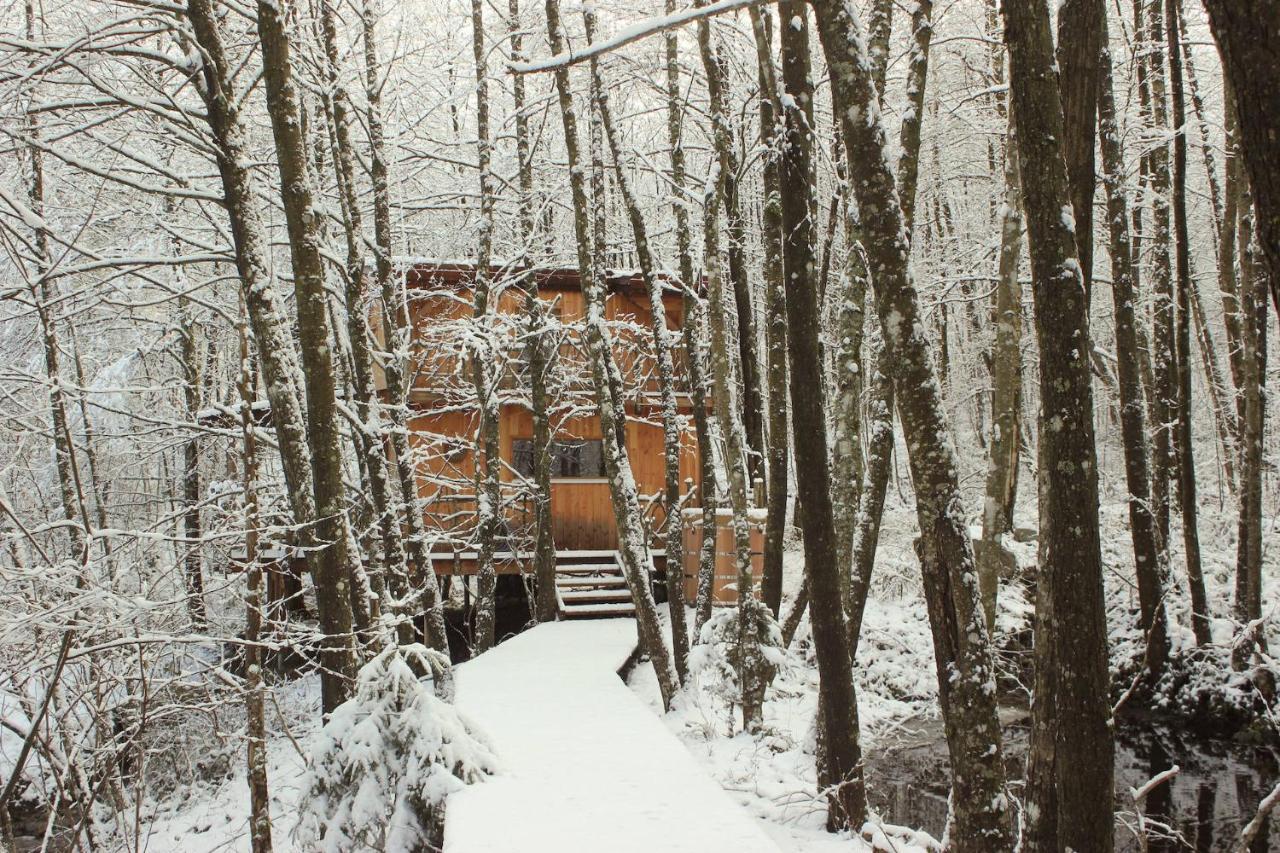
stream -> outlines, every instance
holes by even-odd
[[[1117,729],[1115,773],[1116,851],[1143,851],[1138,832],[1140,823],[1146,828],[1148,852],[1154,853],[1215,853],[1233,850],[1240,828],[1253,817],[1260,801],[1280,779],[1277,750],[1200,737],[1157,724],[1125,720]],[[940,721],[931,720],[906,726],[868,754],[866,761],[870,800],[887,822],[921,829],[941,839],[947,814],[949,763]],[[1020,791],[1027,746],[1027,716],[1022,712],[1002,712],[1007,770],[1015,793]],[[1179,774],[1150,793],[1140,819],[1129,791],[1176,764]],[[1264,828],[1251,849],[1255,853],[1280,853],[1280,826]]]

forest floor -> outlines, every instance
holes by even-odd
[[[897,822],[941,836],[946,811],[945,750],[941,738],[931,640],[912,546],[914,516],[910,507],[891,491],[856,670],[864,756],[875,818],[893,844],[883,850],[929,850],[931,836],[894,827]],[[754,738],[736,731],[740,722],[711,687],[697,684],[662,721],[710,776],[753,817],[784,853],[832,853],[851,850],[850,840],[824,832],[825,806],[818,796],[813,760],[816,671],[805,621],[766,699],[766,734]],[[126,847],[161,853],[209,853],[248,850],[246,784],[238,742],[187,767],[153,768],[156,775],[173,774],[174,784],[141,810],[142,844]],[[268,703],[270,782],[276,850],[288,852],[304,770],[303,754],[317,731],[318,681],[312,676],[275,687],[275,701]],[[1175,813],[1181,800],[1193,813],[1209,781],[1233,774],[1236,782],[1219,786],[1210,810],[1227,829],[1256,807],[1258,793],[1275,780],[1274,762],[1262,765],[1237,752],[1178,739],[1177,734],[1153,739],[1163,756],[1185,768],[1173,786]],[[1010,776],[1016,780],[1018,731],[1025,726],[1025,651],[1032,610],[1021,583],[1002,586],[998,624]],[[1136,605],[1124,504],[1108,501],[1102,510],[1113,669],[1135,655],[1140,638],[1133,626]],[[1234,511],[1211,507],[1202,503],[1201,535],[1216,638],[1230,637],[1229,607],[1235,559]],[[1116,766],[1120,824],[1132,823],[1123,792],[1150,777],[1156,766],[1149,730],[1136,741],[1123,725]],[[1190,646],[1185,589],[1176,582],[1181,555],[1174,553],[1175,587],[1169,599],[1175,648]],[[630,691],[657,714],[660,705],[651,668],[643,662],[631,672]],[[787,586],[784,613],[801,578],[803,559],[798,542],[790,542],[786,554]],[[1275,550],[1267,548],[1264,602],[1280,602]],[[1021,566],[1034,566],[1035,541],[1014,546]],[[1274,543],[1277,518],[1265,520],[1266,542]],[[1034,516],[1017,516],[1019,526],[1035,527]],[[1272,649],[1280,642],[1272,620]],[[174,738],[195,737],[175,729]],[[100,823],[103,840],[111,831]]]
[[[882,831],[889,837],[876,850],[937,849],[946,825],[949,769],[938,703],[932,641],[912,541],[915,535],[914,510],[896,494],[889,495],[855,673],[865,770],[873,814],[864,832]],[[679,706],[662,718],[734,798],[765,825],[784,850],[807,853],[849,850],[849,839],[825,833],[825,803],[819,795],[814,762],[817,674],[806,618],[765,700],[765,733],[755,738],[742,732],[740,711],[732,710],[716,685],[692,681]],[[1190,849],[1223,850],[1280,776],[1273,749],[1195,734],[1184,725],[1156,719],[1121,719],[1116,728],[1117,850],[1139,849],[1132,830],[1138,821],[1128,792],[1176,763],[1181,773],[1169,784],[1166,820]],[[1029,706],[1029,644],[1033,610],[1029,591],[1020,581],[1001,584],[997,628],[1006,765],[1015,799],[1020,795]],[[1137,608],[1125,503],[1104,503],[1101,514],[1114,696],[1127,686],[1128,663],[1138,655],[1142,638],[1136,628]],[[1216,643],[1229,641],[1233,627],[1229,616],[1235,561],[1235,513],[1201,502],[1201,542]],[[1185,579],[1177,577],[1182,563],[1180,532],[1174,530],[1173,587],[1167,600],[1175,655],[1193,646]],[[788,541],[785,556],[784,615],[802,580],[803,558],[800,541]],[[645,662],[634,669],[628,682],[657,714],[661,708],[652,667]],[[1263,608],[1280,603],[1280,577],[1275,550],[1266,548]],[[1009,542],[1021,569],[1029,576],[1035,568],[1036,541]],[[1222,690],[1232,673],[1210,668],[1203,689]],[[1019,512],[1015,526],[1035,530],[1034,514]],[[1264,520],[1265,542],[1275,543],[1276,517]],[[1273,614],[1269,634],[1272,650],[1280,638]],[[1280,852],[1280,831],[1273,834],[1267,850]],[[1194,679],[1183,692],[1195,694]]]

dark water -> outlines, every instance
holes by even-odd
[[[1117,732],[1116,773],[1116,851],[1139,851],[1138,820],[1130,791],[1176,764],[1179,774],[1149,794],[1143,816],[1150,853],[1216,853],[1233,850],[1240,828],[1253,817],[1259,803],[1280,778],[1276,751],[1197,737],[1162,726],[1124,722]],[[940,839],[946,821],[949,770],[946,748],[940,724],[924,723],[917,732],[903,736],[899,744],[879,749],[867,757],[867,775],[871,801],[887,822],[923,829]],[[1009,776],[1019,794],[1027,740],[1025,718],[1005,725],[1005,743]],[[1280,853],[1280,823],[1264,829],[1251,849],[1256,853]]]

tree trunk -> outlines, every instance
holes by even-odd
[[[780,166],[787,328],[795,435],[806,437],[796,445],[797,486],[804,508],[802,525],[814,645],[819,669],[819,729],[825,737],[820,777],[836,787],[830,801],[829,827],[857,830],[867,816],[866,794],[861,762],[858,713],[843,609],[841,573],[848,570],[837,562],[823,395],[823,365],[819,346],[820,318],[812,210],[813,83],[810,74],[808,18],[804,3],[789,0],[780,5],[782,58],[786,144]]]
[[[767,500],[761,597],[776,619],[780,614],[783,586],[783,561],[787,500],[789,492],[789,430],[787,384],[787,354],[782,219],[779,165],[778,117],[775,110],[777,75],[773,67],[770,18],[762,18],[762,31],[757,36],[760,87],[769,94],[760,101],[760,138],[765,150],[763,167],[762,244],[764,255],[766,366],[766,381],[768,397]]]
[[[860,25],[850,2],[815,2],[814,7],[845,139],[850,178],[858,204],[885,345],[910,456],[921,536],[920,556],[934,642],[942,708],[954,778],[952,796],[955,850],[962,852],[1011,847],[1012,833],[1001,755],[991,643],[982,614],[973,555],[962,512],[955,456],[909,267],[906,222],[886,157],[886,144],[877,106],[878,94],[867,63]]]
[[[1173,212],[1176,247],[1177,297],[1176,359],[1177,379],[1177,437],[1180,486],[1179,490],[1184,548],[1190,594],[1192,602],[1192,625],[1197,644],[1204,645],[1211,642],[1207,597],[1202,569],[1198,529],[1195,470],[1192,440],[1191,355],[1191,292],[1190,252],[1186,205],[1187,157],[1185,127],[1186,120],[1176,0],[1165,0],[1166,27],[1170,68],[1174,137]]]
[[[711,24],[704,19],[698,22],[698,42],[708,84],[713,141],[717,157],[708,180],[704,202],[704,263],[708,284],[708,304],[713,401],[725,441],[725,468],[728,480],[738,591],[739,693],[745,730],[757,734],[763,726],[763,700],[767,684],[758,633],[760,624],[755,604],[758,579],[753,577],[748,514],[752,474],[746,430],[736,402],[735,379],[730,352],[729,317],[726,310],[719,226],[722,201],[727,207],[732,190],[726,186],[726,164],[733,162],[725,81],[727,77],[718,46],[713,43]],[[726,210],[732,244],[733,212]]]
[[[1001,232],[995,302],[995,337],[991,355],[993,392],[992,397],[992,427],[983,513],[983,549],[978,555],[979,582],[988,630],[994,632],[1003,538],[1012,528],[1012,514],[1018,479],[1021,436],[1020,417],[1022,402],[1022,292],[1019,275],[1024,223],[1021,208],[1021,186],[1015,122],[1010,114],[1005,145],[1004,176],[1005,194],[1000,216]]]
[[[408,591],[407,564],[402,528],[395,511],[373,374],[373,338],[369,325],[369,315],[372,308],[365,268],[363,215],[356,180],[355,166],[357,157],[351,137],[351,105],[345,88],[341,83],[336,15],[332,0],[323,0],[321,14],[333,115],[335,146],[334,156],[345,228],[347,253],[345,275],[348,337],[350,341],[355,402],[359,434],[356,438],[369,488],[369,495],[381,539],[381,555],[387,582],[372,579],[375,590],[381,586],[391,595],[390,608],[397,616],[399,642],[406,643],[412,640],[412,624],[405,609]]]
[[[1063,0],[1057,7],[1058,36],[1056,53],[1063,118],[1062,150],[1065,157],[1071,204],[1075,221],[1076,240],[1087,304],[1091,294],[1093,255],[1093,200],[1096,186],[1095,149],[1096,107],[1098,84],[1097,59],[1101,44],[1105,6],[1103,0]],[[1088,348],[1087,334],[1083,345]]]
[[[748,468],[746,480],[748,491],[755,480],[764,477],[764,423],[754,306],[747,272],[744,239],[744,223],[739,183],[740,159],[729,123],[731,119],[726,105],[723,132],[714,132],[725,223],[728,277],[733,293],[735,323],[737,338],[737,379],[741,381],[742,393],[739,416],[743,426]],[[727,67],[722,64],[705,67],[708,89],[715,87],[722,91],[727,106],[730,82]],[[706,0],[696,0],[695,5],[704,5]],[[725,424],[721,430],[729,432]]]
[[[252,410],[254,383],[247,327],[242,315],[238,324],[240,356],[238,387],[241,405],[242,456],[245,521],[246,626],[245,631],[245,690],[247,741],[247,759],[246,772],[250,796],[250,841],[252,853],[272,853],[265,716],[265,690],[262,672],[262,652],[259,644],[263,622],[262,568],[258,560],[258,530],[260,525],[257,486],[259,465],[257,458],[254,417]]]
[[[882,103],[889,56],[889,51],[892,28],[893,0],[872,0],[868,16],[868,54],[871,64],[871,77],[877,89],[879,99]]]
[[[848,624],[847,628],[851,662],[855,663],[867,598],[869,594],[894,447],[893,409],[894,405],[893,383],[889,375],[882,331],[872,337],[871,356],[867,372],[870,390],[866,419],[864,425],[868,438],[868,449],[853,543],[849,600],[846,604]]]
[[[193,434],[184,444],[183,508],[184,564],[188,610],[193,630],[199,634],[207,630],[207,624],[203,578],[200,505],[201,497],[200,458],[198,434]],[[195,423],[201,406],[202,364],[205,354],[199,326],[183,306],[183,327],[180,332],[185,404],[190,422]]]
[[[548,374],[550,363],[545,325],[546,316],[538,296],[537,281],[531,273],[523,277],[526,311],[528,315],[528,353],[534,453],[534,510],[535,520],[534,573],[536,588],[535,615],[538,622],[555,621],[559,616],[559,601],[555,586],[556,560],[551,511],[551,428],[548,410]],[[534,184],[529,119],[526,109],[525,80],[521,74],[512,77],[513,108],[518,165],[519,207],[519,238],[526,264],[536,229],[534,211]],[[518,0],[509,0],[508,10],[512,61],[521,61],[525,58]]]
[[[307,401],[307,436],[313,462],[313,489],[316,511],[315,536],[318,548],[309,555],[322,633],[322,706],[328,714],[349,697],[357,663],[352,633],[352,613],[349,592],[353,567],[360,555],[349,553],[339,428],[324,271],[318,228],[322,217],[315,206],[306,143],[302,131],[298,95],[292,77],[291,48],[285,22],[286,11],[276,0],[261,0],[258,4],[258,32],[263,54],[264,80],[280,175],[281,195],[290,241],[303,372]]]
[[[259,192],[248,152],[246,132],[239,114],[238,101],[231,87],[231,69],[211,0],[191,0],[186,11],[202,55],[201,93],[216,148],[215,153],[235,250],[235,262],[263,372],[263,385],[269,402],[291,511],[299,542],[305,546],[311,539],[310,526],[315,518],[311,463],[308,449],[296,349],[272,280],[267,238],[259,204]]]
[[[408,310],[402,282],[394,276],[389,183],[381,111],[382,70],[377,53],[376,25],[378,16],[375,0],[364,0],[362,7],[362,36],[364,51],[367,122],[370,144],[370,175],[372,180],[375,239],[375,272],[385,339],[384,356],[381,360],[386,384],[388,427],[400,494],[397,512],[402,509],[407,533],[408,556],[413,564],[413,581],[421,590],[427,643],[435,650],[449,654],[441,595],[434,569],[420,506],[416,472],[408,438],[407,397],[402,359],[407,349]]]
[[[1256,0],[1252,3],[1240,3],[1229,0],[1205,0],[1211,27],[1223,59],[1223,72],[1233,98],[1240,129],[1241,147],[1257,210],[1257,233],[1270,273],[1268,277],[1274,309],[1280,318],[1280,0]]]
[[[664,704],[667,710],[680,684],[661,628],[649,583],[648,558],[634,480],[625,444],[619,444],[619,435],[625,424],[625,411],[611,390],[611,374],[617,374],[604,315],[605,295],[598,286],[592,258],[592,237],[585,181],[585,172],[579,150],[577,116],[570,88],[568,68],[561,66],[554,73],[568,160],[574,215],[578,270],[587,304],[586,337],[602,434],[605,465],[620,543],[619,551],[626,580],[635,603],[640,649],[651,658]],[[546,0],[547,27],[552,54],[564,52],[566,39],[560,21],[558,0]]]
[[[494,342],[496,299],[492,292],[490,267],[493,237],[493,190],[491,185],[488,86],[482,0],[472,0],[473,52],[477,85],[476,89],[479,179],[479,213],[476,273],[473,284],[473,327],[471,350],[471,370],[478,411],[478,434],[475,447],[478,463],[475,467],[477,499],[476,537],[477,557],[477,590],[474,644],[476,653],[487,651],[495,642],[497,576],[494,555],[502,514],[500,483],[501,462],[499,437],[500,407],[495,367],[501,354]]]
[[[693,643],[699,642],[702,627],[711,616],[716,534],[715,520],[717,484],[713,444],[708,415],[708,395],[704,356],[700,343],[703,338],[699,300],[696,295],[698,284],[694,279],[690,221],[686,203],[680,196],[685,190],[686,169],[682,137],[680,106],[679,48],[675,29],[667,31],[665,38],[666,101],[668,142],[670,147],[671,181],[677,192],[672,205],[675,219],[679,271],[684,290],[683,340],[699,455],[702,519]],[[666,10],[669,15],[675,11],[675,0],[667,0]]]
[[[1266,276],[1255,261],[1251,197],[1246,188],[1241,197],[1241,220],[1239,231],[1242,249],[1241,256],[1240,294],[1244,412],[1241,433],[1241,477],[1236,576],[1233,608],[1241,633],[1232,647],[1232,667],[1241,671],[1248,665],[1256,646],[1266,647],[1259,621],[1262,617],[1262,558],[1263,554],[1262,473],[1265,460],[1264,449],[1266,398],[1264,391],[1266,356],[1266,334],[1268,322]]]
[[[1040,561],[1035,624],[1036,665],[1028,775],[1028,827],[1023,844],[1030,850],[1088,850],[1103,853],[1113,848],[1113,745],[1110,727],[1105,609],[1098,514],[1098,490],[1087,325],[1088,300],[1071,219],[1063,213],[1071,192],[1063,156],[1064,114],[1053,70],[1053,45],[1047,8],[1041,4],[1004,4],[1005,36],[1010,55],[1010,77],[1031,255],[1037,336],[1040,349]]]
[[[1166,663],[1170,649],[1164,599],[1167,568],[1158,541],[1150,500],[1147,438],[1137,339],[1137,280],[1130,235],[1128,201],[1123,190],[1125,167],[1116,111],[1110,47],[1104,31],[1099,57],[1101,77],[1098,103],[1101,147],[1109,233],[1121,430],[1124,452],[1130,526],[1140,607],[1140,626],[1146,639],[1145,663],[1153,679],[1158,679]]]
[[[683,534],[680,521],[680,463],[681,431],[678,413],[671,336],[666,323],[666,312],[663,300],[663,282],[658,278],[657,266],[649,245],[647,226],[622,158],[622,153],[607,94],[602,81],[598,62],[592,59],[591,69],[597,104],[605,136],[614,160],[616,182],[631,226],[640,268],[648,293],[664,435],[664,482],[667,519],[666,556],[670,616],[672,624],[672,649],[677,673],[682,684],[686,678],[689,646],[681,579],[683,562]],[[595,18],[589,6],[586,15],[588,40],[594,40]]]
[[[1170,171],[1167,143],[1153,145],[1149,155],[1153,229],[1152,244],[1153,261],[1151,270],[1153,313],[1151,337],[1153,372],[1153,423],[1152,494],[1161,546],[1167,552],[1170,546],[1171,485],[1176,465],[1175,423],[1177,415],[1177,378],[1175,330],[1175,306],[1172,282],[1170,211]],[[1147,61],[1147,76],[1150,92],[1151,116],[1154,132],[1164,136],[1168,131],[1162,1],[1150,0],[1150,5],[1144,7],[1145,35],[1150,45]],[[1136,10],[1148,0],[1136,0]]]

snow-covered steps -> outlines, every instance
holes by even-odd
[[[556,586],[562,616],[566,619],[614,618],[634,615],[634,604],[624,577],[617,552],[592,552],[558,552]]]
[[[488,735],[502,767],[497,776],[450,796],[446,811],[445,853],[722,853],[780,853],[758,823],[726,794],[668,729],[616,675],[636,648],[636,627],[633,619],[599,619],[543,623],[456,668],[457,707]]]

